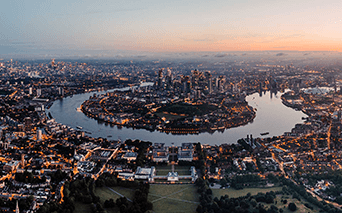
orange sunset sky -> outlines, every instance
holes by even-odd
[[[177,1],[151,0],[137,0],[129,1],[117,0],[83,1],[67,0],[55,1],[35,0],[29,1],[19,0],[5,1],[0,9],[0,55],[17,54],[51,54],[55,51],[63,52],[79,50],[91,53],[91,51],[136,51],[159,52],[238,51],[287,50],[310,51],[342,51],[342,0],[315,1],[299,0],[280,1],[262,0],[257,1],[233,0],[203,1],[199,0]]]

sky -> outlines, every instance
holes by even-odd
[[[289,0],[285,1],[263,0],[214,0],[210,1],[194,0],[83,0],[60,0],[56,1],[36,0],[10,0],[1,3],[0,12],[0,57],[20,55],[48,55],[73,53],[78,54],[91,54],[102,52],[114,52],[118,53],[129,52],[135,53],[144,52],[212,52],[282,50],[309,51],[342,51],[342,0]]]

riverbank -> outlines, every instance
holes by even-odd
[[[251,134],[255,137],[269,137],[278,136],[289,131],[298,123],[303,123],[302,117],[307,117],[304,113],[285,106],[280,99],[281,92],[271,97],[270,91],[261,95],[257,93],[249,94],[245,99],[251,107],[253,107],[256,111],[255,117],[253,121],[241,126],[223,130],[225,131],[206,132],[199,134],[189,134],[185,135],[168,133],[164,132],[118,126],[102,122],[88,117],[81,112],[77,112],[77,108],[94,93],[79,94],[62,100],[57,100],[46,113],[50,112],[57,122],[58,122],[76,129],[76,126],[82,126],[84,131],[91,132],[91,134],[85,134],[94,137],[98,137],[107,138],[112,140],[119,139],[123,140],[128,139],[137,139],[154,142],[161,142],[171,146],[172,143],[193,142],[199,142],[212,145],[226,143],[236,143],[238,139],[245,137]],[[269,132],[269,134],[264,136],[259,135],[264,132]],[[121,88],[125,90],[130,88]],[[107,90],[100,93],[108,92]]]

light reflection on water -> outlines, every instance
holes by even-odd
[[[247,102],[253,107],[257,109],[256,117],[253,122],[246,125],[224,130],[224,132],[207,133],[203,133],[196,135],[175,135],[163,133],[157,131],[151,132],[147,130],[113,126],[105,123],[100,123],[93,119],[88,117],[81,112],[75,110],[79,106],[95,92],[80,94],[68,97],[63,100],[57,100],[48,111],[57,122],[64,124],[76,129],[76,126],[82,126],[84,131],[91,132],[91,137],[101,137],[115,140],[119,138],[122,140],[129,139],[137,139],[154,142],[162,142],[171,145],[171,143],[179,144],[183,142],[200,142],[204,144],[218,145],[224,143],[234,143],[239,139],[246,136],[251,133],[254,137],[261,137],[259,133],[268,132],[270,134],[263,137],[269,137],[281,135],[285,132],[291,131],[295,124],[303,122],[301,118],[307,116],[303,113],[292,109],[283,105],[280,98],[282,93],[273,94],[268,91],[260,95],[259,93],[255,93],[246,97]]]

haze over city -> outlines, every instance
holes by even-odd
[[[44,1],[34,0],[30,1],[17,0],[3,2],[0,11],[0,57],[9,57],[20,58],[24,57],[35,58],[68,56],[93,57],[111,57],[142,56],[164,53],[175,53],[249,51],[342,51],[341,37],[342,17],[341,12],[342,2],[338,0],[321,1],[315,0],[288,1],[284,2],[267,0],[257,1],[200,1],[196,0],[180,1],[159,1],[155,0],[135,1],[111,0],[95,1]]]

